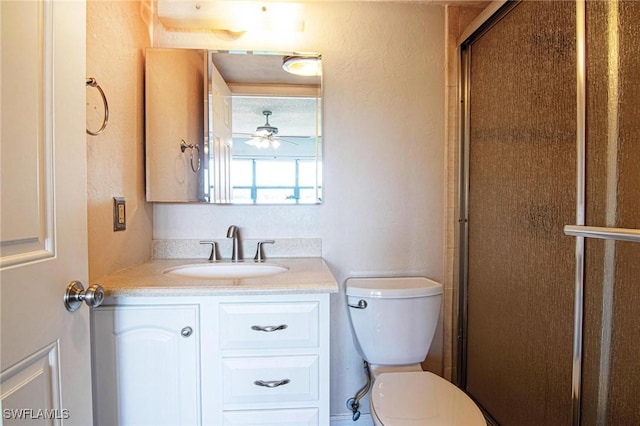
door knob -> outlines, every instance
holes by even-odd
[[[64,302],[66,309],[70,312],[76,311],[81,305],[84,300],[89,307],[98,307],[104,300],[104,290],[100,285],[96,284],[92,285],[85,291],[85,290],[81,282],[77,281],[72,281],[67,288],[64,297]]]

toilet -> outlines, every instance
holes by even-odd
[[[423,371],[420,364],[426,357],[437,326],[443,293],[442,285],[423,277],[395,277],[391,278],[349,278],[346,282],[346,295],[355,344],[359,353],[368,364],[372,382],[370,401],[371,415],[375,426],[442,426],[447,425],[486,426],[486,422],[480,410],[468,396],[453,384],[435,374]]]

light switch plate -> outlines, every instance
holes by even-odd
[[[126,214],[125,197],[113,197],[114,202],[113,217],[113,228],[114,232],[126,230]]]

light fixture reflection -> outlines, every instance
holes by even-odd
[[[259,149],[264,149],[269,148],[278,149],[281,145],[279,141],[268,136],[261,137],[255,137],[245,142],[249,145],[257,147]]]
[[[283,59],[283,69],[292,74],[304,76],[317,76],[321,74],[321,58],[317,56],[285,56]]]

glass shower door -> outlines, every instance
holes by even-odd
[[[576,93],[575,4],[571,2],[521,2],[467,46],[468,76],[468,161],[466,335],[464,388],[499,424],[520,426],[565,425],[571,423],[571,372],[572,358],[575,240],[563,234],[563,226],[575,220],[576,196]]]
[[[640,30],[640,1],[587,1],[586,6],[586,196],[586,228],[574,227],[578,231],[593,231],[593,226],[602,239],[585,238],[584,308],[581,419],[581,425],[640,425],[640,322],[638,315],[640,304],[640,189]]]
[[[504,425],[640,425],[640,165],[640,2],[632,0],[582,1],[570,2],[520,2],[500,11],[490,25],[483,26],[462,45],[465,72],[462,86],[466,101],[463,188],[461,274],[462,352],[459,384],[486,410],[492,421]]]

